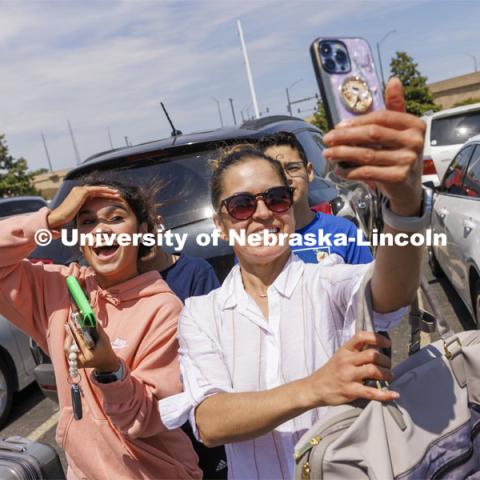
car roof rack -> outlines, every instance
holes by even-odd
[[[274,115],[262,118],[250,120],[245,121],[241,126],[241,128],[256,129],[261,128],[265,126],[276,122],[285,121],[292,121],[290,120],[299,121],[305,121],[297,117],[286,115]]]

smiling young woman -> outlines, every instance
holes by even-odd
[[[291,252],[288,245],[236,245],[234,249],[238,262],[220,288],[205,296],[193,297],[187,301],[179,322],[180,362],[188,400],[178,411],[178,422],[171,415],[167,423],[172,428],[188,413],[197,436],[208,446],[226,443],[229,473],[235,478],[293,478],[293,447],[304,431],[326,412],[326,407],[350,402],[358,398],[388,401],[399,398],[395,391],[375,389],[365,384],[366,379],[391,381],[390,359],[369,347],[384,348],[390,345],[389,340],[371,332],[354,332],[361,281],[370,266],[306,264]],[[404,104],[401,86],[398,80],[390,80],[386,92],[386,105],[393,111],[368,114],[330,132],[325,140],[329,147],[324,154],[334,162],[355,162],[355,167],[343,174],[348,178],[375,180],[390,202],[386,231],[397,233],[407,225],[425,229],[428,213],[420,217],[422,198],[420,169],[424,126],[416,117],[401,112]],[[289,186],[281,164],[250,146],[244,145],[223,153],[212,175],[211,186],[216,225],[225,239],[231,231],[252,234],[267,230],[275,235],[290,234],[295,228],[292,206],[271,192]],[[411,245],[407,247],[379,247],[371,284],[376,329],[386,330],[400,320],[418,288],[422,249]],[[378,163],[368,165],[363,161],[376,153]],[[381,151],[371,148],[372,144],[385,147]]]
[[[80,233],[134,234],[156,231],[154,203],[138,188],[96,175],[86,179],[73,189],[61,204],[51,211],[46,208],[32,215],[12,217],[0,223],[0,313],[34,339],[51,358],[55,370],[61,411],[57,431],[57,442],[65,450],[69,466],[67,478],[108,480],[115,478],[147,479],[156,478],[201,478],[197,458],[189,440],[181,430],[168,431],[161,420],[157,404],[159,400],[182,391],[177,357],[178,343],[176,339],[178,318],[182,304],[155,270],[139,275],[138,262],[150,252],[143,246],[113,244],[107,247],[95,244],[81,248],[89,267],[33,264],[25,259],[35,247],[34,235],[37,230],[48,228],[53,232],[73,222]],[[74,275],[85,289],[98,321],[99,339],[95,348],[89,351],[82,347],[78,358],[80,366],[83,416],[80,420],[74,419],[69,384],[69,370],[63,347],[72,341],[64,330],[72,308],[65,280],[68,275]]]

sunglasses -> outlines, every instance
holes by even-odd
[[[269,210],[275,213],[282,213],[287,211],[293,204],[293,196],[294,188],[286,186],[279,186],[270,188],[263,192],[255,195],[250,193],[238,193],[221,201],[220,208],[224,206],[231,217],[237,220],[247,220],[253,216],[257,208],[258,198],[261,198]]]

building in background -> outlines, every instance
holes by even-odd
[[[43,173],[35,176],[33,180],[33,185],[40,193],[46,200],[51,200],[61,185],[64,178],[69,171],[69,169],[65,169],[52,172]]]
[[[480,98],[480,72],[476,72],[428,84],[428,86],[434,97],[436,103],[440,105],[443,109],[452,107],[461,102],[471,98],[479,100]]]

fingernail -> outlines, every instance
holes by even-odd
[[[329,133],[326,134],[323,138],[324,143],[330,143],[333,138],[333,134],[329,132]]]
[[[392,398],[394,399],[396,399],[400,398],[400,394],[397,392],[392,392]]]
[[[342,120],[338,125],[337,123],[337,127],[338,127],[342,128],[351,126],[351,122],[347,120]]]

